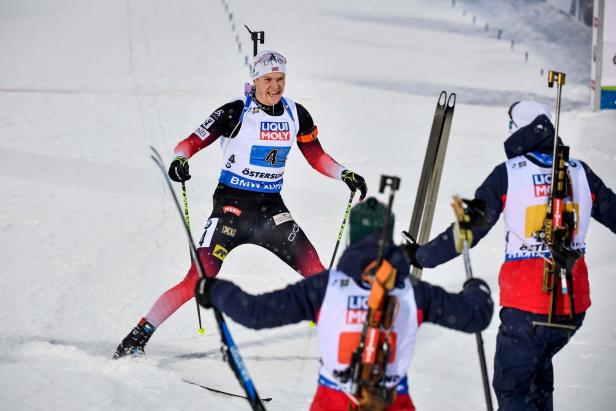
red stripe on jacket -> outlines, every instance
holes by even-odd
[[[544,265],[544,260],[540,258],[508,261],[502,264],[499,276],[500,298],[500,306],[514,308],[538,314],[548,314],[550,305],[550,294],[542,290]],[[576,263],[572,269],[575,313],[585,312],[591,305],[587,267],[583,256]],[[562,296],[560,279],[557,275],[554,285],[558,288],[556,310],[556,315],[566,315],[570,312],[568,296]]]

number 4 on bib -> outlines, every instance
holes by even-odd
[[[266,155],[265,160],[267,162],[271,165],[274,166],[276,165],[277,157],[278,157],[279,149],[273,149]]]

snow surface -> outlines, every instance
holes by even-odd
[[[219,339],[211,312],[203,312],[207,333],[198,336],[194,302],[186,304],[158,330],[148,346],[147,359],[111,361],[115,347],[161,293],[184,276],[189,257],[181,224],[147,148],[155,145],[169,162],[175,144],[195,129],[217,106],[241,94],[248,70],[243,64],[252,47],[243,25],[266,32],[266,47],[281,50],[289,60],[287,95],[307,106],[319,127],[322,144],[338,161],[365,176],[374,195],[381,173],[401,176],[403,182],[394,207],[398,232],[408,225],[436,99],[441,89],[459,93],[433,231],[444,229],[452,219],[448,198],[457,192],[468,197],[503,156],[507,107],[518,98],[535,97],[553,106],[555,93],[539,70],[553,68],[570,73],[564,92],[561,132],[575,157],[586,160],[608,185],[616,186],[615,112],[594,113],[588,110],[589,30],[541,1],[482,1],[416,0],[379,2],[373,0],[315,1],[292,4],[278,0],[263,2],[174,0],[78,1],[22,0],[0,4],[0,165],[0,251],[3,265],[0,310],[0,408],[4,410],[204,410],[247,410],[247,402],[218,395],[185,383],[183,379],[238,393],[242,392],[219,353]],[[588,260],[593,301],[584,326],[555,360],[556,380],[555,403],[557,410],[608,410],[616,401],[616,321],[614,315],[614,235],[595,222],[588,235]],[[305,323],[259,333],[228,322],[261,396],[274,398],[267,406],[271,410],[307,409],[316,386],[318,355],[316,332]],[[422,327],[410,373],[411,393],[419,410],[480,410],[484,405],[474,337],[428,325]],[[314,172],[295,149],[289,160],[283,197],[326,263],[331,255],[348,194],[344,185]],[[263,249],[245,245],[229,255],[220,275],[258,293],[299,280],[298,275]],[[193,178],[188,185],[193,231],[199,232],[209,212],[221,153],[213,146],[190,161]],[[503,251],[501,222],[471,253],[475,274],[486,279],[497,295],[497,274]],[[423,274],[425,279],[455,292],[465,278],[461,258]],[[483,334],[491,371],[498,317]],[[502,40],[495,39],[499,24],[503,26]]]

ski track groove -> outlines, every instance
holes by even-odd
[[[480,106],[499,106],[508,107],[512,101],[529,100],[534,100],[542,103],[551,106],[554,98],[530,92],[523,92],[512,90],[506,90],[486,89],[477,87],[459,86],[454,84],[401,81],[395,81],[354,79],[339,77],[331,77],[328,79],[336,82],[353,86],[358,86],[385,91],[391,91],[403,94],[430,97],[436,95],[442,90],[451,90],[455,92],[458,97],[456,103]],[[567,106],[567,110],[576,110],[587,106],[589,102],[563,97],[563,104]]]

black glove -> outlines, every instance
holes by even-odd
[[[554,260],[558,266],[566,269],[566,271],[570,273],[574,265],[578,259],[582,255],[580,251],[576,250],[566,247],[564,239],[565,231],[563,230],[555,230],[553,234],[554,238],[554,246],[548,246]]]
[[[350,190],[353,191],[359,190],[361,194],[359,199],[362,200],[365,198],[367,191],[367,186],[364,178],[357,174],[349,170],[344,170],[341,175],[342,181],[346,183]]]
[[[197,283],[195,289],[194,294],[197,301],[200,305],[207,309],[213,307],[212,300],[212,290],[214,286],[218,281],[214,278],[201,278]]]
[[[477,198],[471,200],[463,199],[464,204],[466,205],[465,210],[465,214],[469,216],[470,220],[469,225],[477,228],[484,229],[490,227],[490,223],[486,213],[486,205],[484,200]]]
[[[185,157],[177,156],[172,162],[169,169],[168,174],[171,180],[178,182],[183,182],[189,180],[191,177],[189,173],[189,166],[188,161]]]
[[[407,257],[408,262],[413,266],[419,269],[424,268],[418,262],[416,255],[417,251],[420,246],[415,241],[407,231],[403,231],[402,235],[405,241],[401,245],[404,250]]]
[[[488,285],[484,280],[477,278],[468,278],[463,285],[463,290],[465,293],[473,291],[474,289],[478,289],[488,295],[491,295],[491,291]]]

